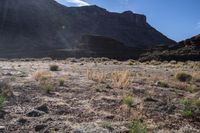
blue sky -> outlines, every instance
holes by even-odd
[[[170,38],[175,40],[178,41],[191,37],[195,35],[200,34],[200,0],[55,0],[67,6],[78,6],[97,5],[101,7],[105,8],[109,11],[116,12],[122,12],[128,10],[130,10],[136,13],[143,14],[147,16],[147,19],[148,23],[161,32]]]

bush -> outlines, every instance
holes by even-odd
[[[145,125],[140,121],[138,120],[136,120],[132,122],[129,127],[129,133],[147,133],[147,129]]]
[[[58,71],[59,68],[58,65],[51,65],[50,67],[50,71]]]
[[[176,75],[176,79],[177,79],[182,82],[191,81],[192,80],[192,76],[189,74],[182,72],[181,73],[177,73]]]
[[[0,95],[4,97],[12,97],[13,96],[12,87],[8,82],[4,81],[0,81]]]
[[[182,116],[185,117],[192,117],[193,116],[193,112],[190,110],[183,110],[181,113]]]
[[[165,82],[163,81],[158,81],[157,84],[157,86],[167,88],[170,86]]]
[[[60,80],[59,78],[59,84],[60,86],[64,86],[64,84],[65,80],[61,78]]]
[[[44,92],[49,94],[50,93],[54,90],[54,86],[50,83],[44,83],[40,85],[41,88]]]
[[[127,96],[123,98],[123,104],[128,105],[126,106],[131,107],[132,106],[134,102],[134,98],[131,96]]]

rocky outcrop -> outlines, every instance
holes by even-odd
[[[142,48],[151,47],[160,44],[171,44],[175,42],[166,37],[149,25],[146,21],[146,17],[143,15],[136,14],[130,11],[128,11],[121,13],[117,13],[109,12],[106,10],[97,6],[73,7],[66,7],[61,5],[53,0],[0,0],[0,51],[1,49],[0,57],[32,57],[55,56],[59,56],[60,49],[67,49],[68,53],[60,53],[63,55],[70,56],[70,55],[74,56],[75,55],[71,49],[77,49],[77,45],[79,47],[82,36],[88,35],[92,35],[103,36],[107,38],[111,38],[123,43],[125,46],[137,48]],[[100,45],[105,45],[103,44],[97,44]]]
[[[179,42],[179,44],[170,46],[161,47],[157,47],[153,49],[148,50],[148,52],[142,55],[140,58],[141,61],[156,60],[166,60],[170,61],[171,60],[184,61],[191,60],[196,61],[200,61],[200,34],[189,39],[187,39],[183,41]]]

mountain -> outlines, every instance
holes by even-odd
[[[165,60],[169,61],[171,60],[184,61],[191,60],[196,61],[200,61],[200,34],[191,38],[184,40],[180,42],[176,45],[166,46],[157,47],[149,50],[150,51],[146,53],[141,56],[140,59],[141,61],[156,60],[161,60],[161,61]]]
[[[126,47],[131,47],[136,49],[147,48],[162,44],[163,45],[167,45],[175,43],[174,41],[169,39],[148,24],[144,15],[135,14],[130,11],[128,11],[121,13],[117,13],[109,12],[106,10],[97,6],[71,7],[66,7],[53,0],[0,0],[0,51],[1,49],[0,57],[6,57],[10,58],[19,57],[33,57],[56,56],[77,56],[77,50],[81,44],[82,38],[87,35],[91,36],[104,36],[102,37],[113,39],[121,43]],[[72,52],[76,51],[76,53]]]

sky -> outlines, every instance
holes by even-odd
[[[191,37],[195,35],[200,34],[200,0],[55,0],[58,1],[58,2],[67,6],[80,6],[97,5],[108,10],[108,11],[115,12],[121,12],[129,10],[133,11],[134,13],[143,14],[147,16],[147,20],[149,24],[168,37],[176,41],[180,41]]]

